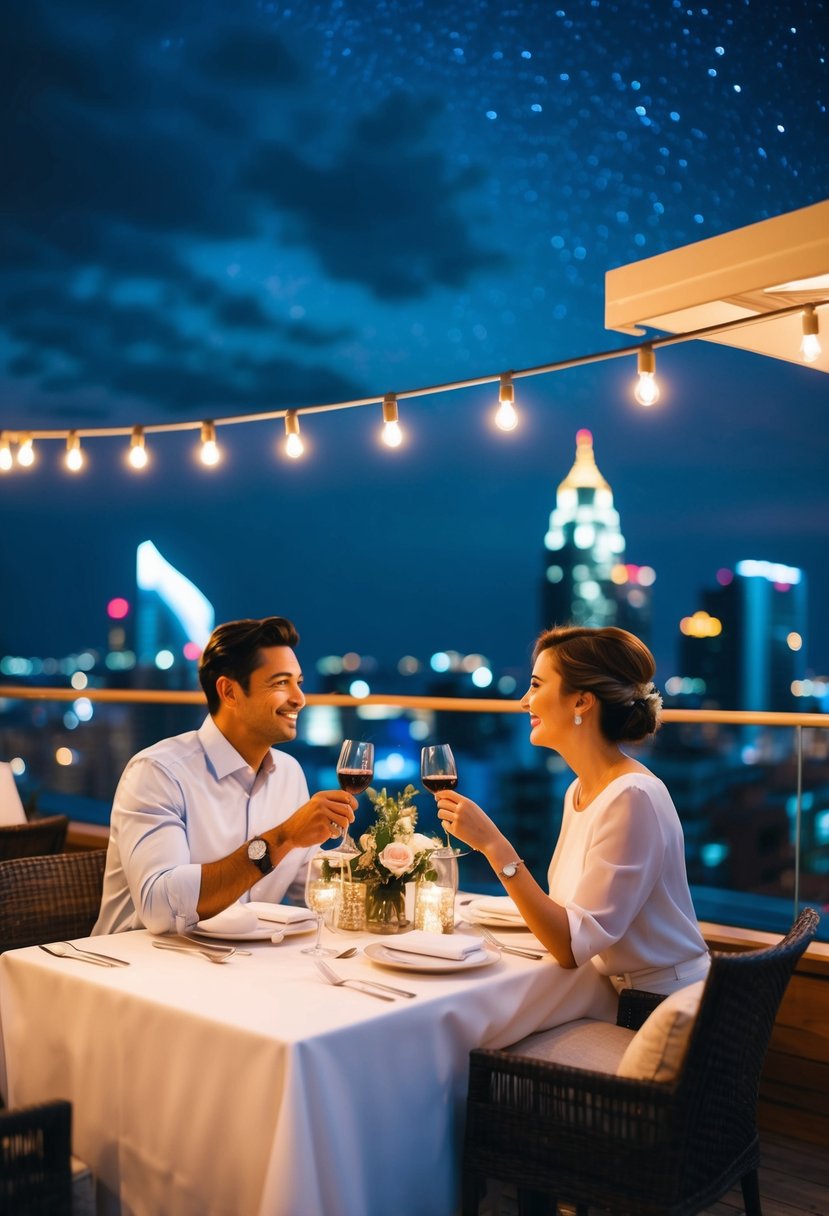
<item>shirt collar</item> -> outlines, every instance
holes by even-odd
[[[219,780],[229,775],[241,771],[246,774],[250,772],[248,764],[219,729],[212,717],[208,715],[198,732],[199,737],[210,765]],[[275,767],[275,759],[273,751],[269,749],[264,758],[260,770],[264,774],[270,774]]]

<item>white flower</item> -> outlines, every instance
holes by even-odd
[[[397,821],[397,832],[399,837],[407,837],[412,834],[414,826],[411,818],[406,816],[401,816]]]
[[[440,842],[433,838],[420,833],[414,833],[408,843],[409,843],[416,853],[427,851],[432,851],[439,846]]]

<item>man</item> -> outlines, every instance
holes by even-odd
[[[303,708],[302,673],[293,649],[299,640],[293,624],[283,617],[241,620],[216,627],[200,660],[199,676],[210,713],[200,729],[160,741],[132,758],[122,775],[114,799],[101,909],[93,934],[146,927],[154,933],[183,932],[245,897],[277,903],[287,896],[301,901],[308,858],[320,843],[343,833],[354,818],[357,801],[342,790],[323,790],[310,797],[302,769],[294,758],[271,749],[296,737],[298,712]]]

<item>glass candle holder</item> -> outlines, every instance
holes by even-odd
[[[366,926],[366,882],[360,881],[348,880],[342,883],[341,897],[338,921],[338,927],[345,930],[364,930]]]
[[[434,882],[422,881],[417,884],[415,895],[415,911],[414,920],[415,928],[437,933],[452,933],[454,929],[454,916],[455,894],[454,888],[440,885]]]

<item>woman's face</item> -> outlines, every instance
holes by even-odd
[[[561,677],[554,664],[552,650],[548,649],[541,652],[534,666],[529,688],[522,701],[522,706],[530,715],[530,741],[535,745],[558,749],[562,740],[573,728],[574,708],[580,693],[563,694]]]

